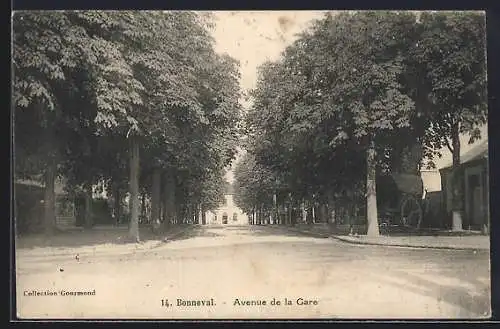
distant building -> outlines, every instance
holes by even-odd
[[[461,184],[463,192],[460,196],[463,206],[463,229],[484,229],[489,227],[489,183],[488,160],[488,141],[484,140],[461,156],[461,163],[456,173]],[[452,202],[452,186],[451,182],[452,178],[452,163],[444,168],[440,169],[443,196],[442,200],[447,222],[451,224]]]
[[[225,195],[225,201],[223,205],[214,211],[208,211],[206,214],[206,223],[209,225],[248,225],[249,223],[248,217],[239,207],[238,208],[234,202],[234,190],[232,185],[228,184],[226,188]]]

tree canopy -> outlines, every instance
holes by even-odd
[[[151,191],[152,171],[174,172],[190,199],[185,204],[205,202],[205,207],[217,207],[222,189],[224,170],[234,158],[240,133],[236,124],[241,117],[238,62],[226,55],[216,53],[210,30],[212,26],[211,16],[193,12],[129,11],[74,11],[42,12],[16,12],[13,19],[14,37],[14,90],[13,94],[16,123],[16,162],[18,175],[38,177],[51,168],[53,174],[67,177],[70,190],[80,186],[90,186],[100,179],[123,187],[126,182],[130,183],[131,203],[136,205],[139,191]],[[45,176],[45,183],[54,179],[54,175]],[[54,217],[49,208],[47,216]],[[137,232],[130,233],[138,238]],[[143,188],[136,189],[137,183]],[[207,188],[199,189],[200,184]]]
[[[327,205],[332,211],[347,195],[358,209],[364,208],[368,219],[369,234],[377,235],[376,176],[400,172],[418,175],[425,160],[432,166],[432,158],[447,144],[454,155],[459,154],[459,145],[450,143],[461,133],[470,133],[472,141],[478,137],[478,126],[486,122],[484,16],[479,13],[427,13],[367,11],[363,12],[344,12],[335,15],[328,13],[300,35],[282,54],[277,61],[266,63],[260,67],[257,85],[251,94],[253,103],[245,118],[248,132],[247,153],[238,167],[237,183],[241,195],[237,198],[243,208],[250,209],[261,193],[267,193],[266,199],[271,201],[276,190],[291,193],[296,201],[310,201]],[[359,196],[367,196],[366,209],[359,201]]]

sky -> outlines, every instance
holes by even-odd
[[[233,11],[215,12],[216,20],[216,27],[213,34],[216,41],[216,51],[225,52],[241,62],[241,85],[244,91],[247,91],[255,86],[257,75],[257,67],[267,60],[276,60],[282,51],[296,39],[295,35],[305,29],[310,23],[312,19],[320,18],[324,12],[318,11],[244,11],[238,12]]]
[[[257,68],[266,61],[278,59],[282,51],[296,39],[296,34],[306,29],[312,20],[320,18],[325,13],[320,11],[220,11],[215,13],[216,25],[213,33],[216,43],[215,47],[217,52],[228,54],[240,62],[241,86],[244,94],[255,87],[257,79]],[[234,181],[233,174],[231,169],[225,177],[230,182]],[[243,106],[247,108],[250,103],[242,99]]]
[[[279,58],[281,52],[297,38],[296,34],[307,28],[313,20],[321,18],[325,11],[221,11],[215,12],[216,24],[213,33],[216,43],[215,47],[218,52],[227,54],[240,61],[241,79],[241,86],[244,93],[255,87],[257,79],[257,68],[267,60],[275,60]],[[446,149],[442,150],[443,157],[434,161],[439,169],[451,162],[451,153]],[[462,136],[462,155],[475,145],[468,145],[466,136]],[[227,181],[233,182],[233,175],[231,169],[226,176]],[[243,106],[247,108],[250,103],[246,100],[242,100]],[[487,135],[486,126],[482,130],[483,137]]]

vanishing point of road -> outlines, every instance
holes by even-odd
[[[83,256],[77,261],[72,257],[61,259],[17,260],[17,300],[20,316],[32,318],[169,319],[204,319],[355,318],[480,318],[490,316],[490,288],[489,255],[487,251],[416,249],[347,244],[330,238],[316,238],[290,232],[283,228],[259,226],[244,226],[204,227],[198,226],[182,238],[161,245],[154,249],[125,255]],[[26,297],[24,291],[95,291],[95,295],[81,296],[48,296]]]

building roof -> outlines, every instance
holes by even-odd
[[[17,184],[29,186],[35,186],[40,188],[44,188],[45,184],[39,181],[40,180],[26,179],[16,179],[15,182]],[[67,194],[64,190],[65,185],[64,184],[63,180],[59,179],[56,179],[55,182],[54,186],[54,190],[55,194],[60,194],[58,195]]]
[[[465,163],[485,158],[488,158],[488,141],[489,140],[485,139],[479,142],[479,143],[463,154],[461,155],[460,160],[460,164]],[[446,164],[443,168],[448,168],[452,166],[452,161],[451,161]]]

